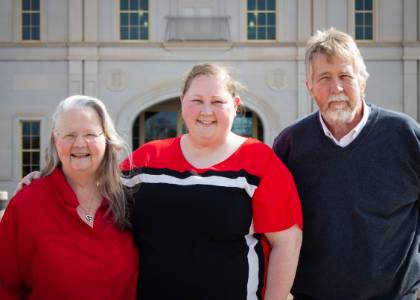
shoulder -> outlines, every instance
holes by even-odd
[[[50,196],[51,184],[51,178],[49,176],[32,181],[31,185],[25,186],[12,197],[8,206],[16,210],[32,211],[39,207],[43,200]]]
[[[413,134],[419,138],[420,138],[420,126],[418,122],[409,116],[403,113],[383,108],[370,104],[371,109],[373,114],[377,114],[377,124],[382,128],[391,129],[400,133],[404,134],[404,132],[409,134]]]
[[[164,139],[160,140],[156,140],[146,143],[135,150],[132,154],[132,166],[130,163],[130,159],[126,158],[121,164],[122,170],[126,170],[130,169],[134,167],[138,167],[143,166],[148,164],[148,162],[153,161],[158,158],[163,159],[165,155],[170,155],[178,146],[180,137],[176,137],[174,138]]]
[[[317,124],[318,124],[318,117],[319,119],[318,111],[314,112],[309,115],[297,120],[291,124],[281,131],[279,135],[276,137],[275,141],[301,134],[306,132]]]
[[[279,159],[271,147],[264,143],[260,141],[253,138],[248,138],[247,140],[241,148],[241,160],[251,169],[256,170],[260,170],[256,173],[262,172],[266,172],[267,169],[274,166],[278,166],[282,169],[284,167],[282,162]]]
[[[299,119],[290,125],[283,129],[275,139],[273,143],[273,150],[281,157],[288,151],[287,149],[291,147],[299,141],[307,141],[313,138],[315,129],[321,126],[319,122],[319,115],[318,111],[317,111],[303,118]]]

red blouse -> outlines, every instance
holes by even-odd
[[[36,181],[19,192],[9,203],[0,225],[0,299],[103,299],[135,299],[138,273],[138,252],[134,245],[131,232],[119,230],[113,222],[112,214],[107,214],[108,204],[104,199],[95,216],[93,229],[82,221],[77,213],[76,208],[79,203],[73,191],[67,182],[61,170],[56,169],[51,175]]]

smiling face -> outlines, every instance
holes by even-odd
[[[240,102],[239,97],[233,97],[227,89],[225,80],[220,76],[214,76],[200,75],[193,79],[187,91],[181,97],[182,115],[185,123],[188,129],[189,135],[193,141],[203,146],[214,145],[216,146],[223,143],[230,132],[234,118],[236,114],[237,108]]]
[[[58,156],[62,164],[63,172],[68,176],[84,174],[94,175],[100,164],[104,156],[106,147],[106,142],[101,124],[100,118],[94,109],[89,107],[74,107],[62,113],[58,118],[54,132],[54,142],[57,150]]]
[[[329,125],[334,126],[334,124],[349,124],[353,122],[357,124],[360,119],[363,106],[362,96],[364,91],[364,83],[361,83],[354,69],[352,61],[334,57],[329,58],[324,54],[317,54],[312,61],[312,71],[307,81],[308,90],[310,94],[316,102],[324,119]]]

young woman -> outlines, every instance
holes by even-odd
[[[225,69],[215,65],[205,64],[195,66],[186,78],[181,98],[182,115],[189,133],[179,137],[147,143],[133,153],[133,167],[127,160],[121,164],[125,174],[124,185],[133,188],[135,198],[132,213],[134,235],[140,251],[138,298],[142,300],[178,299],[205,300],[286,299],[295,274],[301,242],[302,217],[300,204],[292,176],[268,146],[254,139],[241,137],[230,131],[241,99],[236,94],[236,84]]]

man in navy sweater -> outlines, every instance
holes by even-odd
[[[306,85],[311,96],[317,103],[319,110],[285,129],[275,140],[273,148],[294,175],[302,202],[304,219],[303,242],[296,278],[292,291],[295,300],[414,300],[416,291],[420,284],[420,125],[407,115],[383,109],[365,102],[365,89],[368,76],[365,64],[354,40],[348,34],[332,29],[314,35],[309,41],[305,59],[307,76]]]

